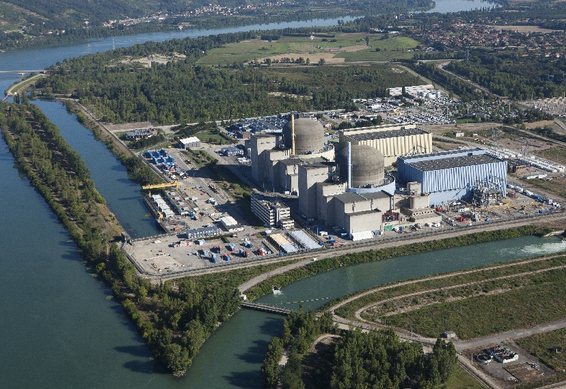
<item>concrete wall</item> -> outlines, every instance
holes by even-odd
[[[315,183],[326,181],[329,176],[329,166],[317,164],[318,165],[303,165],[299,166],[299,210],[309,218],[317,218],[316,191]]]

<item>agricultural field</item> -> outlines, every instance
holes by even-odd
[[[357,61],[388,61],[392,59],[398,59],[413,58],[412,50],[420,44],[412,38],[396,36],[390,37],[385,34],[347,33],[338,33],[336,34],[326,34],[322,37],[315,35],[313,39],[308,36],[281,36],[279,40],[267,40],[255,39],[227,45],[224,47],[208,51],[206,56],[199,60],[198,64],[226,66],[231,64],[254,61],[263,62],[269,58],[273,62],[282,61],[286,58],[292,60],[296,60],[301,57],[313,64],[319,63],[320,59],[324,59],[325,63],[337,63]]]

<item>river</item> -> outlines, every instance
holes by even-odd
[[[157,369],[147,348],[105,286],[92,276],[76,251],[76,247],[40,197],[19,174],[4,142],[0,140],[0,210],[1,262],[0,281],[0,386],[8,388],[222,388],[261,388],[259,368],[270,339],[281,332],[282,318],[246,310],[238,312],[207,341],[185,378],[175,379]],[[556,239],[523,238],[360,265],[344,268],[287,286],[281,296],[264,296],[261,301],[296,307],[296,301],[320,299],[303,303],[308,308],[316,308],[331,298],[379,284],[436,273],[564,250],[565,246]],[[84,158],[100,191],[122,224],[135,236],[145,236],[155,233],[155,225],[142,206],[139,188],[128,180],[127,172],[108,151],[57,102],[36,102],[50,119],[61,128],[62,135]],[[69,57],[126,46],[150,40],[157,41],[181,37],[177,31],[97,40],[84,44],[0,53],[0,70],[40,69]],[[184,37],[234,31],[238,29],[224,29],[205,31],[183,31]],[[20,78],[13,74],[0,74],[0,91]],[[482,3],[463,0],[449,3],[455,6],[468,5],[472,8]],[[269,28],[265,26],[248,26],[241,29]],[[299,22],[291,25],[315,25],[310,22]]]

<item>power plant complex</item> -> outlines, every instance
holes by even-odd
[[[477,198],[479,202],[503,196],[505,192],[507,163],[479,149],[459,150],[432,154],[432,135],[414,125],[398,126],[389,125],[340,131],[338,143],[325,142],[324,128],[317,120],[306,118],[295,119],[293,115],[281,134],[255,134],[249,139],[248,150],[251,160],[252,177],[261,190],[298,195],[298,212],[302,217],[342,229],[354,240],[371,238],[375,234],[403,225],[420,222],[437,222],[441,219],[430,206],[462,198]],[[385,167],[395,163],[398,168],[397,185],[395,176],[385,173]],[[409,190],[402,192],[396,190],[399,183]]]

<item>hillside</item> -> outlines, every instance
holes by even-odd
[[[213,2],[206,0],[86,0],[0,0],[0,50],[5,50],[60,41],[67,41],[88,38],[191,27],[204,28],[213,28],[220,25],[227,26],[319,18],[338,17],[350,15],[365,15],[388,12],[396,13],[416,9],[428,9],[431,5],[430,0],[329,0],[322,2],[315,0],[303,0],[272,2],[266,2],[259,0],[220,0]]]

